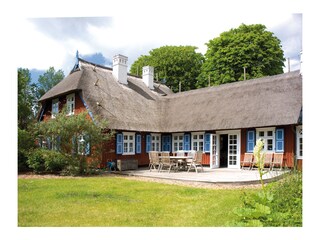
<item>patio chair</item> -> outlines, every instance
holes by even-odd
[[[273,153],[266,153],[264,163],[264,168],[269,167],[269,169],[271,169],[273,157]]]
[[[244,159],[241,163],[241,169],[246,169],[244,168],[251,169],[253,160],[253,153],[245,153],[244,158]]]
[[[202,160],[202,158],[203,152],[199,151],[195,153],[194,157],[191,162],[192,163],[187,163],[188,167],[189,166],[188,171],[188,173],[193,166],[198,174],[197,167],[200,166],[202,171],[203,171]]]
[[[187,167],[186,162],[185,160],[181,159],[177,159],[179,169],[180,168],[186,169],[185,168]],[[176,156],[179,157],[185,157],[185,151],[181,150],[180,150],[176,152]]]
[[[282,170],[283,158],[283,153],[274,153],[274,158],[272,164],[271,170],[273,170],[273,169],[275,165],[279,166],[280,170]]]
[[[176,156],[185,156],[185,151],[180,150],[176,152]]]
[[[159,152],[157,151],[149,151],[149,161],[150,159],[149,168],[151,172],[152,168],[156,170],[158,167],[158,171],[159,171],[160,165]]]
[[[170,174],[170,172],[172,167],[176,166],[176,164],[171,161],[170,157],[170,153],[168,152],[162,152],[160,153],[161,159],[159,171],[160,171],[164,168],[162,167],[168,167],[169,171]]]

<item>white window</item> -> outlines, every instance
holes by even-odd
[[[135,154],[135,133],[127,132],[123,132],[123,154]]]
[[[161,151],[161,135],[159,134],[151,134],[151,151]]]
[[[75,104],[75,95],[74,93],[72,94],[67,95],[67,115],[72,115],[74,114]]]
[[[302,159],[303,157],[303,130],[302,126],[297,126],[296,129],[297,135],[296,133],[297,139],[297,150],[296,154],[298,159]]]
[[[179,134],[173,134],[172,139],[172,146],[173,152],[180,151],[178,150],[183,150],[183,135],[184,137],[183,133]]]
[[[257,129],[257,134],[256,139],[262,139],[264,143],[264,151],[266,152],[270,152],[274,151],[275,147],[275,128],[265,128],[261,129]]]
[[[204,133],[192,133],[192,150],[199,151],[203,151],[204,149],[203,150],[204,142]]]
[[[55,99],[53,99],[52,102],[52,109],[51,114],[52,118],[55,118],[59,111],[59,99],[57,98]]]

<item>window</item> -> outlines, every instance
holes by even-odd
[[[72,94],[67,95],[67,115],[72,115],[74,114],[75,104],[75,95],[74,93]]]
[[[203,145],[204,147],[204,134],[202,133],[192,133],[192,150],[198,151],[202,151],[204,150]]]
[[[180,134],[173,134],[172,146],[173,152],[180,151],[178,150],[183,150],[183,138],[184,134],[182,133]]]
[[[151,151],[161,151],[161,141],[160,134],[151,134]]]
[[[123,132],[123,154],[135,154],[135,133],[125,132]]]
[[[298,126],[296,127],[297,137],[297,153],[296,151],[297,158],[298,158],[302,159],[303,157],[303,130],[302,126]]]
[[[57,98],[58,99],[53,99],[52,102],[52,109],[51,114],[52,118],[55,118],[59,111],[59,99]]]
[[[274,151],[275,147],[274,149],[275,136],[274,131],[275,133],[275,128],[268,128],[264,129],[257,129],[257,138],[255,139],[262,139],[264,143],[264,151]]]

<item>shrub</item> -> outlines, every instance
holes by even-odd
[[[33,171],[37,173],[41,173],[45,171],[45,163],[44,156],[43,152],[47,150],[41,149],[37,149],[33,151],[28,155],[27,165],[28,163],[29,168],[33,169]]]
[[[301,172],[291,172],[283,179],[278,182],[268,185],[265,189],[250,195],[244,194],[241,199],[243,203],[241,207],[234,209],[234,213],[240,218],[231,225],[242,226],[302,226],[302,176]]]
[[[34,146],[34,141],[31,135],[27,130],[23,130],[19,128],[18,129],[18,171],[20,172],[27,171],[29,170],[27,161],[28,159],[28,153],[35,145]]]
[[[28,163],[30,168],[31,168],[37,173],[51,172],[52,173],[60,172],[61,171],[67,166],[68,162],[65,156],[59,152],[40,148],[38,148],[30,153],[29,156]]]

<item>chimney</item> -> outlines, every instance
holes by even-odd
[[[113,76],[117,79],[119,83],[126,84],[128,84],[127,79],[127,65],[128,57],[118,54],[113,57],[113,73],[112,71]]]
[[[154,88],[154,67],[150,66],[144,66],[142,72],[143,72],[142,76],[143,74],[143,81],[146,85],[148,88],[153,90]]]

